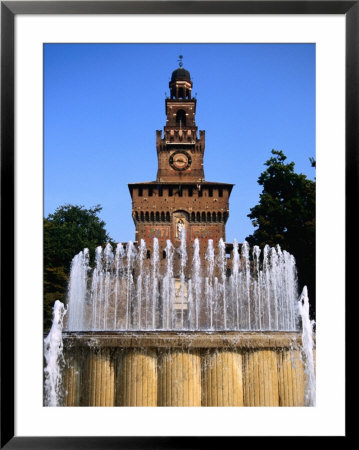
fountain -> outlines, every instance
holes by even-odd
[[[75,256],[72,262],[68,298],[68,309],[66,331],[153,331],[157,330],[210,331],[298,331],[297,284],[294,257],[279,248],[264,248],[262,259],[260,247],[254,246],[251,259],[248,245],[245,241],[239,254],[238,243],[234,242],[232,260],[227,261],[223,239],[219,241],[216,258],[212,240],[208,240],[205,261],[200,260],[200,242],[196,238],[193,244],[193,259],[187,262],[186,242],[183,238],[176,253],[171,241],[167,240],[165,264],[159,259],[158,240],[154,237],[151,260],[146,259],[146,243],[142,239],[137,249],[134,243],[120,244],[114,249],[108,244],[103,250],[100,246],[96,250],[95,268],[91,269],[87,249]],[[187,265],[190,265],[191,278],[185,276]],[[179,265],[178,278],[174,276]],[[177,293],[173,292],[177,283]]]
[[[200,248],[203,243],[196,238],[188,254],[184,230],[177,248],[168,240],[161,260],[157,238],[153,239],[151,259],[147,257],[147,247],[144,239],[137,245],[131,242],[96,248],[94,267],[90,265],[89,252],[85,249],[73,258],[69,283],[67,311],[59,301],[55,303],[54,324],[45,342],[45,356],[47,364],[45,372],[45,405],[61,405],[167,405],[210,406],[217,405],[280,406],[315,406],[315,390],[313,326],[309,319],[309,303],[306,287],[298,300],[296,269],[293,256],[277,247],[260,249],[257,245],[251,250],[245,241],[240,247],[236,240],[229,258],[222,238],[215,249],[212,239],[206,242],[205,259],[200,259]],[[168,383],[182,378],[186,380],[188,390],[168,391]],[[228,394],[220,399],[219,394],[224,388]],[[62,334],[66,350],[62,356]],[[220,374],[225,383],[221,386],[218,378]]]
[[[186,241],[183,237],[176,252],[171,242],[167,240],[165,264],[159,257],[158,240],[154,237],[151,259],[146,259],[146,242],[141,240],[138,248],[131,242],[125,245],[119,243],[115,250],[108,244],[103,250],[100,246],[96,250],[95,266],[91,270],[87,248],[75,256],[72,262],[68,296],[68,307],[66,331],[153,331],[157,330],[210,331],[298,331],[297,284],[294,257],[279,248],[264,248],[262,259],[260,247],[254,246],[251,259],[248,245],[245,241],[239,254],[238,243],[234,242],[232,259],[227,259],[223,239],[219,241],[216,257],[212,239],[207,242],[205,261],[201,262],[199,239],[194,240],[192,261],[187,261]],[[185,276],[188,265],[192,276]],[[179,289],[174,293],[176,282]],[[176,267],[180,268],[176,277]]]

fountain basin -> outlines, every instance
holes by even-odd
[[[183,332],[153,331],[103,332],[65,332],[63,336],[65,363],[63,371],[63,404],[69,406],[305,406],[305,392],[306,374],[301,350],[302,340],[300,332]]]

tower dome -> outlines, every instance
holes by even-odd
[[[190,79],[190,75],[189,71],[188,71],[182,67],[180,67],[178,68],[172,72],[171,81],[172,82],[174,82],[178,80],[185,81],[191,81]]]
[[[192,83],[189,71],[183,68],[182,55],[179,55],[179,67],[172,72],[171,80],[169,83],[170,91],[171,95],[171,99],[175,98],[178,99],[184,99],[191,100],[191,91],[193,83]]]

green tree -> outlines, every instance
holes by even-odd
[[[85,248],[89,249],[92,260],[97,246],[103,245],[111,240],[105,229],[105,222],[100,219],[98,215],[102,209],[100,205],[87,209],[82,206],[76,206],[67,204],[57,208],[55,212],[44,219],[44,326],[46,330],[51,326],[53,302],[57,299],[65,302],[69,274],[72,258]]]
[[[246,238],[250,245],[258,245],[263,248],[265,244],[272,246],[279,244],[281,248],[293,254],[296,259],[298,273],[299,289],[307,284],[312,309],[311,314],[315,316],[315,182],[308,179],[305,175],[295,173],[294,169],[295,163],[285,163],[287,158],[282,151],[272,150],[272,157],[264,164],[268,167],[259,177],[258,182],[263,188],[258,205],[250,209],[249,217],[256,228],[252,235]]]

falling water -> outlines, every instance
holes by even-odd
[[[136,250],[134,246],[132,241],[129,241],[127,248],[126,259],[127,257],[126,276],[126,316],[125,314],[126,322],[126,329],[130,329],[130,321],[132,293],[134,288],[133,283],[134,283],[132,271],[135,260]]]
[[[302,322],[302,351],[304,356],[305,362],[306,381],[305,398],[306,406],[316,406],[316,392],[315,369],[313,349],[314,348],[313,333],[314,321],[311,321],[309,315],[309,302],[307,288],[305,285],[298,302],[298,307]]]
[[[194,324],[194,329],[199,329],[200,317],[200,311],[202,295],[201,288],[202,281],[201,272],[201,265],[199,249],[200,250],[199,240],[195,239],[193,247],[194,247],[193,258],[193,268],[192,272],[193,276],[192,289],[194,290],[188,289],[193,292],[192,296],[193,297],[192,301],[194,304],[194,315],[195,319]]]
[[[191,250],[191,259],[187,257],[186,236],[182,231],[179,248],[175,249],[169,240],[162,255],[157,238],[148,248],[142,239],[138,246],[131,242],[117,245],[114,256],[111,245],[96,248],[94,268],[90,269],[88,249],[75,256],[72,262],[68,296],[68,310],[66,326],[67,331],[126,330],[194,330],[287,331],[298,331],[297,282],[294,257],[278,246],[274,248],[265,247],[262,253],[257,246],[250,253],[248,244],[244,241],[240,250],[237,240],[233,244],[233,249],[230,254],[221,238],[216,249],[212,240],[206,242],[196,239]]]
[[[74,257],[72,261],[70,275],[70,279],[68,291],[68,297],[72,300],[71,307],[72,313],[69,317],[68,324],[69,329],[76,331],[84,329],[85,325],[84,318],[84,310],[83,305],[85,304],[87,291],[87,279],[89,268],[89,253],[88,249],[85,249]]]
[[[171,329],[175,320],[175,317],[173,317],[174,306],[175,288],[173,272],[173,263],[174,249],[173,245],[170,240],[166,240],[166,245],[165,251],[166,257],[166,271],[165,276],[163,280],[163,303],[164,307],[163,318],[163,327],[166,329]]]
[[[145,241],[141,238],[138,255],[138,259],[139,271],[137,279],[137,315],[138,325],[140,329],[142,325],[142,287],[144,267],[143,268],[144,262],[144,260],[146,252],[146,246]]]
[[[205,258],[207,262],[207,276],[205,280],[205,294],[207,311],[209,312],[209,330],[213,330],[214,323],[213,320],[213,311],[214,307],[213,302],[213,293],[214,289],[213,284],[214,264],[215,252],[214,254],[213,240],[209,238],[208,242],[208,246],[206,251]]]
[[[251,283],[250,274],[249,249],[249,244],[245,241],[242,246],[241,252],[242,268],[242,273],[241,271],[242,279],[242,297],[246,299],[246,309],[247,329],[251,330],[251,304],[250,287]]]
[[[63,303],[58,300],[56,300],[54,304],[53,313],[53,319],[52,326],[48,335],[44,340],[44,355],[46,363],[46,366],[44,370],[45,378],[45,406],[60,406],[61,400],[62,367],[64,362],[63,359],[63,342],[62,338],[63,320],[66,310]]]
[[[118,243],[116,248],[115,259],[115,285],[114,290],[115,288],[114,295],[114,318],[113,316],[114,324],[114,329],[117,329],[117,315],[119,298],[120,280],[120,276],[123,272],[124,249],[122,244]],[[141,277],[139,277],[139,283],[141,283]],[[141,251],[141,245],[140,247],[140,253]]]
[[[220,287],[222,299],[221,311],[223,311],[223,328],[227,330],[227,310],[226,287],[226,273],[225,269],[226,265],[226,259],[225,244],[222,237],[219,242],[219,247],[218,264],[220,275],[221,281],[221,285]]]
[[[255,275],[254,280],[255,278],[253,289],[253,295],[254,299],[253,304],[255,312],[256,323],[253,327],[261,329],[262,327],[262,305],[261,307],[262,299],[262,291],[260,288],[260,257],[261,249],[257,246],[253,246],[253,262]]]
[[[96,254],[95,258],[96,264],[93,274],[91,287],[92,311],[92,329],[96,330],[100,329],[100,317],[102,298],[102,283],[103,279],[102,260],[102,247],[96,247]],[[69,311],[71,311],[68,317],[72,319],[73,312],[72,311],[72,304],[78,300],[69,295]],[[74,331],[79,331],[76,329],[68,328]],[[70,277],[70,283],[71,281],[71,275]]]
[[[180,245],[179,249],[180,265],[180,291],[181,307],[180,312],[181,310],[181,328],[184,329],[184,309],[185,297],[186,293],[185,270],[187,262],[186,241],[186,231],[183,227],[180,233]]]
[[[110,300],[111,278],[111,273],[110,271],[113,258],[112,248],[110,244],[107,244],[104,250],[105,269],[104,284],[104,312],[103,325],[103,329],[109,329],[108,320],[110,315],[109,313],[110,303],[109,305]]]
[[[151,328],[156,330],[156,315],[158,310],[157,307],[159,292],[158,288],[159,278],[159,252],[158,239],[154,237],[153,243],[152,264],[152,321]]]

